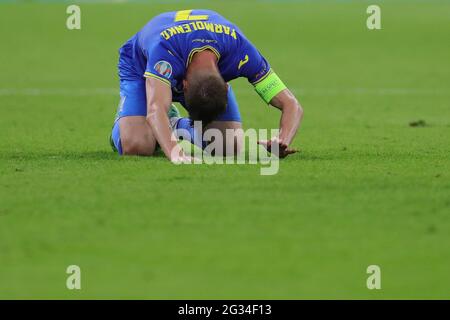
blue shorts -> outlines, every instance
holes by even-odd
[[[120,102],[117,111],[111,137],[111,145],[122,155],[122,150],[120,140],[119,119],[128,116],[147,116],[147,111],[146,96],[145,79],[141,80],[120,80]],[[228,85],[228,103],[226,109],[226,111],[219,116],[215,121],[234,121],[241,122],[241,118],[236,98],[232,89],[231,85]]]

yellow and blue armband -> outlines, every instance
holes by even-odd
[[[269,104],[272,99],[279,93],[283,90],[287,88],[278,76],[271,70],[269,73],[260,80],[253,84],[257,93],[265,102]]]

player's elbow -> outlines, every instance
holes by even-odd
[[[157,119],[157,111],[158,109],[156,105],[152,104],[150,105],[148,105],[148,110],[146,118],[147,123],[152,127],[152,124],[156,123]]]
[[[296,100],[297,115],[299,120],[299,121],[303,118],[304,112],[304,111],[300,103]]]
[[[301,120],[303,117],[304,112],[302,107],[301,105],[295,97],[292,97],[289,102],[288,107],[290,111],[293,116],[297,121],[301,121]]]

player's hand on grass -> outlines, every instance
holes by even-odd
[[[195,159],[194,157],[188,155],[182,154],[175,156],[171,158],[171,162],[175,164],[193,164]]]
[[[289,147],[289,146],[277,137],[276,137],[269,140],[259,140],[258,143],[259,144],[263,146],[267,149],[267,151],[274,154],[280,158],[284,158],[291,154],[298,152],[298,150],[290,148]],[[274,144],[278,144],[278,150],[275,149],[277,148],[272,148]]]

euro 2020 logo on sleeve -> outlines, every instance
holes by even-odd
[[[158,61],[154,66],[155,71],[164,77],[168,79],[171,77],[172,73],[172,67],[170,63],[166,61],[162,60],[163,61]]]

